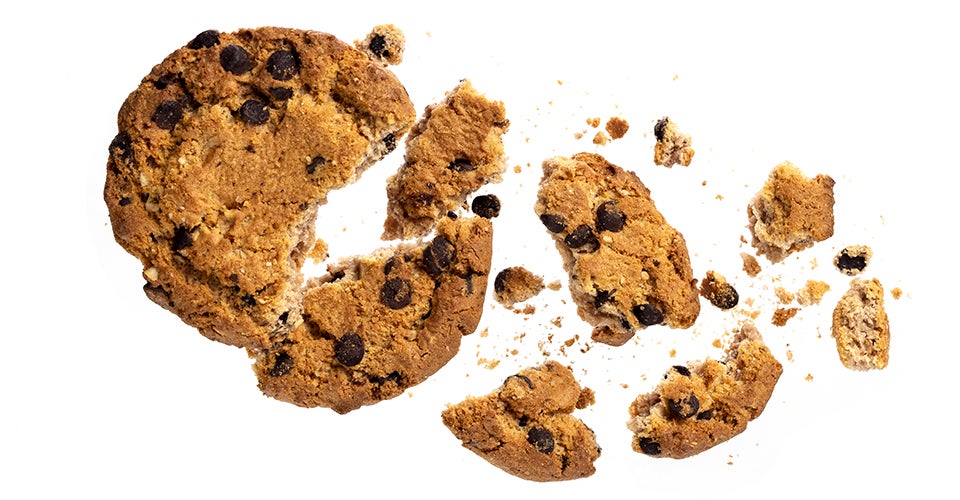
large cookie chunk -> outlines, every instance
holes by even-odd
[[[857,279],[852,280],[849,289],[838,302],[833,312],[831,334],[835,339],[839,356],[844,366],[849,369],[862,371],[876,369],[883,369],[887,366],[889,359],[890,331],[889,322],[884,305],[884,293],[882,285],[878,279]]]
[[[608,162],[597,154],[580,153],[571,158],[559,157],[546,160],[535,210],[541,221],[554,238],[570,277],[570,288],[580,315],[594,326],[593,339],[613,345],[621,345],[630,339],[638,329],[663,323],[674,328],[691,327],[701,310],[685,240],[680,232],[670,226],[655,206],[649,191],[636,175]]]
[[[261,28],[228,33],[205,31],[157,65],[122,105],[118,118],[119,132],[110,145],[104,196],[117,242],[142,262],[148,297],[173,312],[211,339],[237,346],[261,349],[273,343],[299,322],[300,268],[314,240],[314,219],[328,192],[354,181],[361,172],[396,147],[417,116],[405,90],[391,72],[329,34],[280,28]]]
[[[543,366],[523,370],[506,379],[499,389],[483,397],[469,397],[456,405],[450,405],[442,414],[443,422],[464,446],[502,470],[524,479],[543,482],[576,479],[592,475],[595,470],[593,463],[599,456],[601,451],[595,440],[594,432],[579,419],[571,415],[575,408],[583,408],[593,403],[593,393],[589,389],[581,388],[570,369],[554,361],[547,361]]]
[[[268,396],[304,407],[328,407],[341,414],[397,396],[406,389],[423,381],[442,367],[458,352],[462,336],[474,332],[480,320],[488,281],[492,248],[492,229],[489,221],[481,218],[442,219],[433,240],[414,245],[403,245],[366,256],[347,260],[330,267],[330,274],[308,284],[303,300],[303,320],[283,342],[258,354],[254,367],[262,391]]]
[[[395,175],[388,179],[387,193],[388,197],[387,219],[384,224],[383,239],[408,239],[427,235],[438,221],[449,213],[458,211],[465,202],[467,196],[486,184],[500,181],[505,165],[502,137],[509,125],[502,102],[488,100],[475,90],[470,81],[463,81],[447,94],[442,102],[427,107],[423,116],[408,136],[403,164]]]
[[[671,368],[653,392],[639,396],[631,406],[628,427],[634,434],[633,447],[635,451],[656,457],[683,458],[698,454],[743,432],[749,422],[762,413],[782,372],[782,366],[772,355],[754,326],[748,323],[744,325],[727,351],[726,360],[718,361],[709,359]]]

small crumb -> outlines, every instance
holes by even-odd
[[[562,285],[560,281],[559,280],[555,280],[546,285],[548,289],[549,289],[553,291],[558,291],[561,289]]]
[[[773,315],[772,322],[775,326],[779,326],[781,327],[785,325],[787,321],[795,316],[799,310],[799,308],[778,308]]]
[[[679,77],[678,73],[673,75],[673,80],[676,81]]]
[[[714,339],[712,343],[713,347],[717,348],[721,348],[722,346],[722,340],[719,338],[715,339]]]
[[[320,262],[328,258],[328,246],[322,239],[317,239],[313,246],[307,255],[315,264]]]
[[[521,166],[517,165],[515,167],[514,165],[513,171],[518,174],[522,172],[522,170]]]
[[[586,121],[587,124],[593,128],[598,128],[600,124],[601,120],[598,116],[593,118],[588,118]]]
[[[677,353],[675,349],[671,349],[669,352],[669,356],[672,358],[675,358]]]
[[[812,280],[808,280],[805,285],[797,294],[797,301],[800,305],[807,306],[819,303],[826,292],[830,290],[830,286],[826,283],[822,281]]]
[[[805,380],[809,382],[812,381],[813,381],[814,377],[813,378],[812,374],[808,373],[805,378]]]
[[[620,384],[623,389],[629,389],[629,384],[625,383],[622,383]]]
[[[477,364],[489,370],[496,368],[499,364],[501,360],[492,360],[484,358],[479,358]]]
[[[627,132],[629,128],[629,125],[627,121],[618,117],[612,117],[606,122],[605,128],[611,139],[615,140],[623,137]]]
[[[577,140],[579,140],[583,138],[584,134],[581,132],[575,132],[574,134],[574,138]]]
[[[899,299],[901,298],[903,293],[901,289],[898,287],[894,288],[890,291],[890,292],[893,298],[895,299]]]
[[[606,145],[609,139],[608,135],[604,131],[600,131],[595,135],[593,139],[593,143],[597,145]]]
[[[794,358],[792,350],[787,350],[786,353],[786,358],[787,360],[792,362]]]
[[[756,258],[752,255],[747,253],[741,252],[740,255],[742,259],[743,263],[743,270],[751,277],[755,277],[761,272],[761,268]]]
[[[498,302],[506,307],[512,307],[514,304],[528,300],[540,293],[544,289],[543,278],[520,266],[512,266],[501,270],[494,279],[494,297]]]
[[[578,340],[579,336],[575,336],[565,341],[564,340],[564,344],[567,348],[571,346]]]
[[[835,267],[842,273],[848,276],[854,276],[860,274],[867,266],[872,256],[872,251],[869,247],[861,245],[851,245],[841,250],[834,258],[833,262]]]
[[[777,286],[774,291],[779,301],[783,304],[789,304],[795,300],[795,296],[784,288]]]
[[[486,338],[489,334],[489,328],[485,328],[478,334],[480,338]]]
[[[722,194],[718,194],[714,197],[718,200],[722,201],[724,198]]]
[[[551,320],[551,323],[558,328],[562,328],[562,318],[559,316]]]
[[[557,80],[557,84],[562,86],[564,82],[561,80]]]
[[[527,304],[524,308],[523,308],[521,312],[526,315],[531,315],[535,313],[536,312],[536,308],[532,305]]]

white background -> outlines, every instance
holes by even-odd
[[[954,313],[958,88],[956,16],[934,3],[796,2],[787,7],[732,2],[553,2],[545,9],[518,2],[449,2],[432,6],[380,1],[348,2],[167,2],[34,3],[3,16],[2,244],[3,388],[0,435],[0,497],[7,498],[390,498],[398,496],[543,498],[628,497],[716,498],[911,495],[945,491],[954,472],[957,329]],[[275,25],[326,31],[352,43],[378,23],[394,23],[408,35],[406,60],[395,69],[419,111],[465,77],[489,97],[504,100],[511,123],[505,142],[510,168],[502,183],[482,190],[500,195],[505,207],[496,223],[494,269],[523,264],[549,281],[564,280],[559,257],[531,209],[543,158],[594,150],[643,178],[668,221],[686,235],[697,278],[711,268],[727,276],[740,290],[741,307],[722,313],[705,302],[698,323],[690,330],[648,329],[622,348],[592,344],[565,291],[546,291],[532,301],[536,314],[516,314],[489,300],[479,332],[464,339],[459,355],[436,376],[398,398],[342,416],[325,409],[302,409],[262,396],[244,351],[210,342],[142,295],[139,263],[113,242],[102,194],[106,155],[120,105],[154,64],[203,30]],[[582,382],[597,391],[597,404],[576,414],[596,431],[603,453],[592,478],[541,485],[511,477],[461,447],[439,420],[444,405],[493,390],[504,377],[549,357],[571,365]],[[653,459],[633,452],[624,422],[633,397],[652,388],[667,366],[718,355],[733,328],[751,315],[785,371],[764,414],[739,437],[686,460]],[[746,204],[774,165],[784,160],[836,179],[836,236],[775,266],[762,259],[763,273],[752,280],[741,271]],[[850,280],[831,267],[832,256],[847,244],[870,245],[875,255],[866,274],[884,282],[892,331],[891,361],[887,370],[861,373],[842,368],[829,333],[830,312]],[[337,257],[376,248],[385,206],[383,180],[402,158],[399,149],[322,209],[318,231]],[[690,167],[659,168],[652,163],[653,123],[667,114],[692,136],[697,153]],[[832,287],[821,305],[804,308],[782,328],[771,325],[777,285],[794,292],[808,279],[824,280]],[[624,117],[631,127],[625,138],[594,146],[588,118]],[[897,301],[888,292],[896,286],[904,292]]]

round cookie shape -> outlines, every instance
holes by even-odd
[[[118,116],[118,133],[110,144],[104,193],[116,241],[142,262],[147,297],[173,312],[208,338],[231,345],[257,349],[271,345],[299,322],[300,268],[313,242],[315,213],[330,191],[345,186],[392,149],[413,124],[416,113],[405,90],[393,74],[332,35],[312,31],[267,27],[226,33],[208,29],[156,65],[123,103]]]

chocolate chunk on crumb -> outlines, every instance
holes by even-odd
[[[699,291],[700,295],[705,298],[712,304],[721,309],[730,309],[736,306],[739,300],[739,296],[735,288],[726,281],[725,277],[714,271],[707,271],[706,276],[701,283]]]
[[[492,194],[481,195],[474,198],[471,205],[472,211],[478,216],[489,219],[497,217],[499,215],[501,207],[501,203],[498,197]]]
[[[841,250],[834,258],[834,265],[840,272],[848,276],[854,276],[864,271],[868,264],[872,255],[872,251],[869,247],[860,245],[851,245]]]
[[[364,40],[355,42],[355,47],[365,53],[372,61],[379,62],[384,65],[395,65],[401,63],[405,47],[405,38],[401,30],[392,24],[376,25]]]
[[[494,296],[497,301],[506,307],[510,307],[519,302],[523,302],[532,298],[545,288],[543,279],[521,266],[507,267],[498,273],[494,281]]]
[[[656,141],[654,152],[654,160],[655,164],[671,168],[675,163],[684,166],[689,166],[695,153],[691,145],[691,137],[681,133],[674,122],[667,117],[663,117],[655,123],[654,130]]]

